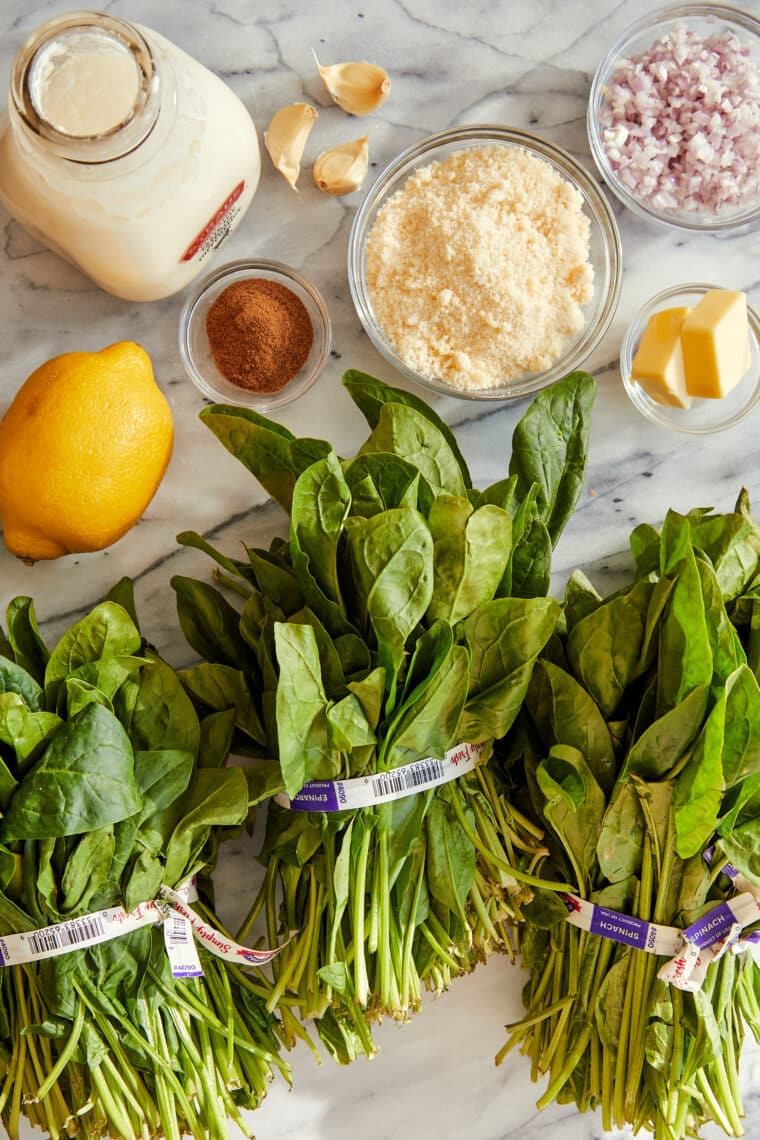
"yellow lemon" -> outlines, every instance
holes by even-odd
[[[170,459],[173,439],[172,416],[167,402],[155,381],[149,356],[138,344],[122,341],[95,353],[75,352],[54,357],[32,373],[19,390],[0,425],[0,516],[6,548],[25,560],[50,559],[74,552],[99,550],[118,540],[138,521],[156,491]]]

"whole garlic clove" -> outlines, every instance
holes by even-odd
[[[390,79],[386,71],[380,67],[366,62],[350,62],[321,67],[317,59],[318,69],[327,89],[335,102],[343,109],[349,113],[357,115],[366,115],[377,109],[385,100],[390,90]]]
[[[368,166],[368,136],[339,145],[320,154],[314,163],[313,174],[316,185],[323,192],[335,195],[349,194],[359,188],[366,177]]]
[[[318,114],[315,108],[306,103],[296,103],[282,108],[275,113],[264,135],[264,143],[276,169],[282,173],[293,189],[297,190],[296,182],[300,173],[300,162],[307,140]]]

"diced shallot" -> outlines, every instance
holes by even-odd
[[[751,204],[760,198],[760,71],[751,56],[749,47],[729,30],[705,38],[681,24],[641,54],[620,60],[606,87],[599,117],[601,139],[608,161],[623,186],[638,199],[656,209],[719,215]]]

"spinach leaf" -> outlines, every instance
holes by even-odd
[[[630,782],[618,781],[604,815],[597,845],[597,857],[600,870],[610,884],[617,884],[639,874],[641,865],[646,833],[645,821],[636,789]]]
[[[481,606],[460,626],[471,655],[471,680],[470,691],[460,722],[458,734],[461,740],[474,743],[505,736],[522,706],[532,674],[534,662],[551,635],[559,613],[559,606],[552,599],[495,599]]]
[[[357,406],[364,415],[370,427],[376,428],[383,406],[388,403],[400,404],[412,409],[429,421],[445,439],[459,466],[464,484],[468,489],[473,484],[465,461],[460,451],[454,434],[445,422],[439,417],[428,403],[413,394],[397,388],[389,386],[361,371],[352,369],[344,373],[342,382]]]
[[[0,656],[0,694],[9,693],[18,694],[29,709],[36,712],[41,710],[43,705],[43,691],[31,674],[19,665],[7,658]]]
[[[462,623],[461,630],[472,657],[472,692],[482,692],[510,674],[522,664],[536,658],[548,641],[554,629],[560,613],[560,605],[552,599],[538,598],[533,599],[499,598],[482,604]]]
[[[208,661],[239,668],[249,661],[249,652],[239,630],[239,615],[226,599],[215,589],[209,585],[191,578],[174,575],[171,579],[171,584],[177,596],[177,611],[184,634],[192,648]]]
[[[249,409],[231,405],[215,404],[201,411],[200,419],[235,457],[247,467],[273,499],[285,510],[289,512],[296,479],[311,463],[327,454],[331,449],[327,442],[316,440],[297,441],[295,436],[281,425]],[[295,445],[299,442],[303,445],[299,450]]]
[[[12,797],[18,786],[17,780],[4,760],[0,756],[0,810],[5,812]],[[27,714],[31,716],[38,716],[43,714]],[[0,723],[0,732],[3,726]]]
[[[134,584],[131,578],[124,576],[113,585],[104,597],[102,601],[111,601],[121,606],[128,614],[136,629],[140,630],[134,596]]]
[[[388,767],[393,768],[427,757],[441,758],[450,747],[459,742],[456,738],[459,721],[467,698],[470,666],[468,651],[462,645],[452,645],[429,678],[413,692],[389,731],[383,746],[382,759]]]
[[[677,850],[683,859],[702,851],[720,825],[720,833],[726,836],[728,820],[736,821],[741,811],[750,803],[755,781],[760,772],[760,690],[752,671],[742,665],[728,679],[711,710],[687,764],[677,780],[673,799],[677,837]],[[726,790],[747,784],[746,796],[723,797]]]
[[[182,751],[167,749],[135,752],[135,779],[142,802],[140,811],[115,825],[115,845],[111,870],[111,878],[117,885],[125,868],[134,855],[137,837],[140,832],[139,846],[152,847],[147,831],[159,831],[157,815],[171,808],[187,788],[195,766],[193,754]],[[158,838],[153,854],[162,850],[169,835]]]
[[[577,681],[562,669],[546,660],[539,660],[535,666],[526,697],[526,703],[535,726],[547,749],[557,745],[568,746],[575,749],[581,754],[598,784],[606,791],[611,789],[615,775],[614,751],[608,728],[595,702]]]
[[[102,704],[111,711],[114,711],[113,701],[120,689],[129,681],[135,686],[144,658],[126,657],[113,657],[84,665],[65,678],[63,688],[59,691],[58,704],[60,711],[66,711],[69,718],[75,715],[86,704],[92,701]]]
[[[575,624],[567,638],[567,657],[573,673],[594,698],[608,718],[612,716],[627,688],[652,663],[643,654],[647,616],[654,584],[645,579],[638,582],[625,594],[614,596]]]
[[[556,545],[559,537],[578,500],[583,485],[590,431],[590,414],[595,392],[595,381],[588,373],[574,372],[555,385],[539,393],[515,429],[513,436],[509,473],[517,476],[517,496],[521,500],[527,496],[533,484],[538,484],[537,508],[540,521],[545,524],[552,546]]]
[[[263,550],[247,548],[250,566],[259,590],[283,610],[284,614],[288,615],[302,608],[304,601],[291,566],[285,565],[281,558]]]
[[[418,512],[410,508],[397,508],[365,520],[355,520],[349,532],[349,544],[356,588],[363,617],[369,620],[377,638],[380,662],[386,669],[386,681],[394,693],[397,672],[403,659],[407,639],[423,617],[430,603],[433,587],[433,541],[424,519]]]
[[[32,599],[24,595],[11,600],[6,611],[6,619],[8,630],[8,637],[17,664],[28,672],[37,681],[42,684],[44,680],[47,663],[50,655],[47,647],[40,635]]]
[[[0,824],[0,841],[82,834],[126,818],[141,809],[141,801],[134,777],[134,759],[128,737],[118,720],[101,705],[91,704],[54,734],[43,754],[19,785]]]
[[[248,813],[248,787],[244,772],[239,768],[197,770],[181,804],[181,817],[171,836],[166,852],[165,875],[169,885],[177,885],[199,868],[199,857],[211,828],[238,827],[244,823]]]
[[[196,532],[192,531],[184,531],[176,534],[176,540],[180,545],[202,551],[220,566],[223,570],[234,577],[251,578],[250,568],[244,562],[231,559],[215,548],[209,542]]]
[[[624,775],[632,773],[646,780],[664,779],[675,768],[696,737],[702,725],[708,702],[708,690],[706,684],[694,688],[680,703],[647,726],[629,750],[622,770]]]
[[[82,666],[108,657],[129,656],[136,654],[141,646],[141,636],[126,610],[114,602],[107,601],[101,603],[66,632],[53,650],[46,667],[44,680],[46,701],[49,707],[55,707],[59,690],[65,678]]]
[[[366,718],[361,704],[356,695],[349,693],[339,701],[328,706],[326,713],[329,732],[329,738],[332,748],[342,753],[349,753],[356,749],[375,745],[376,737]]]
[[[135,751],[176,750],[197,754],[200,732],[198,717],[175,671],[159,657],[151,652],[148,664],[141,670],[139,684],[126,694],[120,689],[115,698],[116,712],[126,729]],[[126,698],[122,705],[122,696]]]
[[[602,828],[605,809],[605,797],[579,749],[559,744],[552,747],[548,757],[539,763],[536,772],[538,786],[544,798],[543,815],[561,842],[575,872],[580,890],[587,894],[593,879],[596,857],[596,843]]]
[[[757,570],[760,553],[760,536],[756,525],[748,513],[700,516],[691,522],[691,537],[693,545],[707,555],[714,569],[722,596],[727,600],[737,597]]]
[[[334,699],[344,694],[346,687],[343,665],[338,642],[342,641],[344,649],[347,643],[340,638],[332,639],[322,623],[308,608],[304,608],[290,617],[289,623],[309,625],[313,629],[319,654],[321,674],[324,687],[329,698]],[[343,635],[344,638],[352,638],[353,635]]]
[[[722,833],[717,846],[734,866],[751,880],[756,883],[760,882],[760,816],[755,812],[747,818],[741,820],[728,832]]]
[[[696,562],[704,602],[708,640],[712,656],[713,678],[714,685],[722,685],[738,667],[746,662],[746,657],[738,634],[727,614],[720,586],[715,573],[711,565],[700,558]]]
[[[710,682],[713,674],[713,661],[700,576],[690,539],[689,523],[685,518],[670,511],[663,526],[661,548],[661,573],[674,580],[659,626],[657,708],[660,714],[675,706],[694,688]]]
[[[43,711],[30,711],[26,705],[15,705],[0,709],[0,740],[10,746],[15,752],[17,774],[23,775],[38,757],[42,749],[63,722],[56,714]]]
[[[243,769],[248,788],[248,797],[249,809],[263,802],[285,791],[279,764],[272,760],[258,760],[256,763]]]
[[[376,668],[369,673],[361,680],[348,683],[347,687],[359,700],[368,723],[373,730],[377,728],[381,716],[385,686],[385,671],[381,668]]]
[[[728,679],[726,685],[726,710],[722,754],[722,763],[725,787],[729,788],[744,781],[760,772],[760,689],[756,678],[748,666],[740,666]]]
[[[201,734],[198,752],[198,767],[223,767],[231,750],[235,727],[236,713],[234,707],[224,711],[211,713],[203,718],[200,723]]]
[[[337,458],[331,451],[326,457],[311,466],[298,478],[293,491],[291,514],[291,554],[293,569],[301,591],[307,600],[311,601],[311,582],[316,582],[322,595],[343,610],[338,573],[338,545],[351,504],[351,494]]]
[[[546,595],[550,586],[552,549],[550,533],[540,514],[537,501],[539,484],[535,484],[521,504],[514,517],[512,531],[512,550],[506,570],[498,589],[497,596],[537,597]]]
[[[333,643],[341,668],[344,678],[365,674],[372,668],[371,653],[366,643],[357,633],[345,633],[334,638]]]
[[[276,696],[276,709],[279,758],[286,791],[291,798],[311,779],[336,777],[339,770],[339,754],[330,746],[327,716],[327,699],[322,680],[319,655],[314,629],[307,625],[276,623],[274,631],[279,680]]]
[[[420,478],[419,470],[396,454],[379,452],[360,456],[344,464],[344,474],[351,493],[351,514],[369,518],[385,510],[403,506],[417,508]]]
[[[137,819],[142,822],[154,814],[170,807],[179,800],[188,787],[194,771],[195,759],[192,753],[176,749],[155,749],[155,750],[135,752],[135,778],[142,800],[142,806]]]
[[[447,802],[451,789],[432,798],[425,821],[426,829],[427,883],[431,896],[460,918],[461,922],[466,922],[465,902],[474,882],[476,869],[475,850],[454,811]],[[469,807],[465,809],[465,816],[471,830],[475,830],[473,813]]]
[[[564,610],[565,623],[569,634],[578,622],[592,613],[599,607],[603,600],[591,582],[583,572],[576,569],[571,575],[565,587]]]
[[[498,481],[491,485],[484,491],[480,493],[480,501],[478,505],[489,504],[496,506],[513,514],[516,508],[515,497],[518,481],[517,475],[513,475]]]
[[[235,712],[234,723],[253,740],[261,744],[266,744],[266,736],[244,673],[225,665],[204,663],[185,670],[180,670],[178,674],[185,688],[197,702],[219,713],[231,709]]]
[[[395,403],[382,405],[376,426],[368,439],[358,452],[359,456],[392,452],[417,468],[434,496],[444,493],[465,497],[467,489],[460,465],[444,433],[424,415],[412,408]]]
[[[474,510],[467,499],[441,494],[435,500],[429,513],[428,522],[434,544],[434,584],[432,597],[427,616],[430,620],[445,619],[453,625],[465,618],[480,604],[493,598],[505,571],[511,548],[511,517],[507,512],[488,504]]]
[[[724,780],[722,766],[722,751],[726,714],[725,693],[720,698],[713,707],[698,738],[688,763],[677,779],[673,796],[673,803],[678,855],[682,858],[687,858],[704,849],[715,830],[724,790]]]
[[[112,824],[90,832],[83,837],[75,847],[65,866],[61,880],[61,890],[60,913],[64,915],[85,911],[93,897],[107,879],[112,863],[115,847],[114,828]]]

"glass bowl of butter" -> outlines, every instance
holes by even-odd
[[[638,411],[653,423],[665,428],[701,435],[723,431],[737,424],[760,402],[760,319],[741,292],[709,283],[678,284],[657,294],[641,309],[627,329],[621,346],[620,369],[625,391]]]

